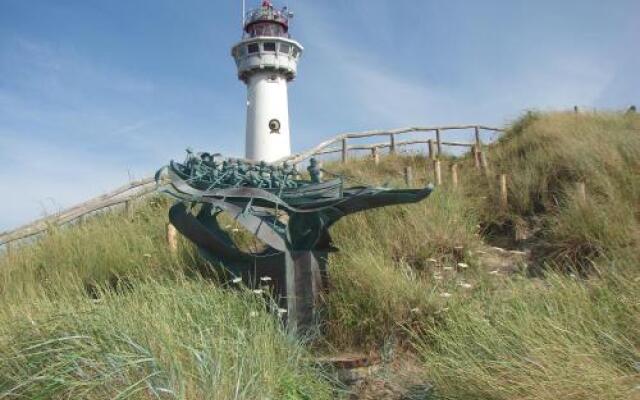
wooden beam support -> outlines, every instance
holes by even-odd
[[[479,150],[477,146],[475,144],[472,148],[472,153],[474,160],[474,164],[476,169],[480,169],[481,165],[480,160]]]
[[[129,199],[125,201],[124,209],[126,218],[129,220],[131,220],[132,219],[134,214],[133,206],[132,202],[134,201],[131,199]]]
[[[375,165],[378,165],[380,161],[379,150],[379,148],[377,147],[373,147],[371,150],[372,154],[372,158],[374,162]]]
[[[455,164],[451,164],[450,169],[452,186],[453,188],[457,188],[458,186],[458,171],[457,164],[453,163]]]
[[[342,141],[342,150],[341,148],[342,156],[342,162],[343,164],[346,163],[347,159],[348,151],[347,142],[347,138],[343,138]]]
[[[395,137],[394,133],[389,135],[390,139],[390,153],[392,154],[396,154],[396,144]]]
[[[435,132],[436,132],[436,136],[437,152],[438,152],[437,157],[440,158],[442,154],[442,145],[441,138],[440,129],[436,129]]]
[[[169,223],[168,223],[166,227],[166,238],[168,247],[170,252],[173,254],[177,253],[178,247],[178,241],[177,230],[173,224]]]
[[[500,207],[502,211],[506,211],[508,208],[508,196],[507,179],[507,175],[505,174],[500,174],[499,176],[500,198]]]
[[[439,186],[442,184],[441,164],[441,160],[434,160],[434,174],[435,184]]]
[[[432,139],[428,139],[427,144],[428,142],[428,156],[429,160],[434,160],[435,158],[435,153],[434,144]]]
[[[576,184],[576,188],[578,195],[579,201],[580,201],[582,205],[586,204],[587,199],[586,190],[586,184],[583,182],[579,182]]]

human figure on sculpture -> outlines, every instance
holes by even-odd
[[[259,172],[261,179],[261,183],[260,187],[265,188],[270,188],[271,186],[271,176],[270,171],[266,162],[265,161],[261,161],[259,165]]]
[[[311,183],[321,183],[322,179],[321,169],[316,159],[312,157],[309,161],[309,165],[307,168],[308,173],[309,171]]]

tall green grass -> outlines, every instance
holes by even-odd
[[[637,273],[632,274],[617,272],[606,274],[605,278],[586,281],[554,273],[546,275],[543,281],[532,282],[527,279],[511,280],[507,286],[499,290],[489,285],[481,285],[470,298],[452,298],[441,323],[415,333],[413,343],[424,361],[425,376],[432,380],[441,399],[637,399],[640,380],[637,362],[640,358],[640,304],[637,300],[640,284]]]
[[[199,276],[207,268],[187,243],[182,243],[180,253],[172,254],[164,243],[168,202],[155,199],[139,205],[132,219],[116,213],[93,218],[81,225],[55,231],[33,244],[25,246],[0,259],[0,398],[53,399],[57,398],[92,399],[132,398],[137,399],[300,399],[331,398],[331,390],[322,376],[311,368],[304,348],[287,334],[276,317],[269,314],[263,299],[250,291],[226,289]]]
[[[526,224],[535,231],[536,249],[547,261],[585,265],[601,256],[610,256],[619,251],[638,252],[640,247],[640,117],[636,114],[627,114],[611,112],[599,112],[578,114],[566,112],[551,113],[529,113],[515,123],[498,142],[487,150],[494,173],[508,173],[509,208],[506,212],[498,208],[498,192],[491,185],[491,179],[465,178],[465,187],[472,191],[487,193],[486,201],[478,208],[485,226]],[[588,201],[583,203],[576,194],[576,184],[580,182],[585,183]]]
[[[426,201],[418,204],[377,210],[350,217],[338,223],[333,232],[334,238],[341,251],[331,258],[330,273],[333,279],[332,288],[327,295],[329,336],[343,346],[349,347],[383,343],[399,335],[404,336],[405,327],[417,322],[420,315],[434,316],[440,301],[440,292],[456,282],[448,278],[458,269],[458,262],[474,263],[469,252],[480,245],[479,237],[474,234],[477,230],[475,216],[466,206],[465,200],[458,192],[438,191]],[[456,247],[463,247],[466,258],[460,259]]]
[[[321,352],[354,349],[377,351],[395,346],[396,353],[410,352],[422,362],[421,378],[434,383],[437,396],[448,399],[635,399],[639,394],[640,328],[640,117],[615,113],[530,113],[514,123],[501,140],[487,149],[491,173],[476,172],[469,156],[452,160],[460,164],[460,188],[449,188],[447,168],[443,168],[445,184],[428,199],[418,204],[374,210],[344,218],[331,231],[339,252],[330,256],[331,285],[324,298],[325,334],[312,348]],[[113,212],[70,228],[54,231],[40,240],[0,257],[0,398],[220,398],[322,399],[335,395],[321,374],[307,365],[308,351],[284,332],[277,319],[266,311],[263,299],[250,292],[229,289],[201,277],[211,270],[184,239],[177,254],[169,252],[164,241],[168,202],[156,199],[140,204],[132,218]],[[432,170],[424,156],[384,156],[377,167],[368,159],[355,159],[344,165],[330,163],[326,168],[359,181],[403,187],[402,168],[412,166],[416,187],[431,181]],[[495,238],[530,249],[534,257],[506,273],[479,256]],[[509,173],[509,209],[500,210],[495,175]],[[532,237],[520,244],[513,241],[514,226],[529,228]],[[577,181],[587,184],[587,200],[583,202],[576,190]],[[541,273],[531,275],[533,264]],[[246,236],[237,239],[248,246]]]
[[[276,319],[266,314],[261,299],[249,291],[229,293],[203,281],[151,282],[133,282],[130,290],[119,294],[106,289],[97,302],[80,296],[53,300],[40,299],[36,310],[21,315],[3,316],[0,331],[0,392],[3,398],[49,399],[54,398],[97,399],[130,398],[225,399],[296,399],[329,398],[330,393],[327,387],[303,361],[304,353],[296,342],[284,334]]]
[[[333,290],[327,296],[329,340],[338,347],[379,348],[382,344],[398,343],[417,353],[423,361],[424,379],[433,381],[439,397],[450,399],[545,399],[568,398],[636,399],[640,382],[636,363],[640,360],[640,316],[637,299],[640,294],[639,248],[640,128],[638,117],[614,113],[574,114],[573,113],[530,114],[515,123],[498,143],[489,147],[490,173],[475,171],[468,156],[455,160],[461,167],[461,186],[455,191],[446,184],[422,204],[368,212],[342,221],[332,232],[342,252],[332,257]],[[523,224],[535,233],[525,244],[535,257],[528,262],[544,269],[533,279],[526,264],[518,272],[509,275],[481,262],[473,250],[483,248],[482,238],[514,243],[513,226]],[[369,159],[329,167],[363,179],[369,174],[379,183],[392,176],[396,185],[401,185],[400,171],[411,164],[419,184],[426,182],[431,174],[428,163],[420,157],[384,157],[378,170]],[[498,189],[494,176],[499,173],[509,173],[509,210],[499,209]],[[457,267],[454,246],[464,246],[466,268]],[[576,182],[587,183],[586,203],[576,192]],[[506,225],[510,229],[495,229],[495,225]]]

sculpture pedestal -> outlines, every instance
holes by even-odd
[[[327,253],[314,251],[291,251],[285,257],[285,281],[286,291],[285,295],[288,318],[288,328],[293,332],[304,335],[310,334],[319,321],[318,308],[323,282],[323,276],[326,272]]]

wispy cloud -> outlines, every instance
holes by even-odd
[[[3,166],[0,170],[0,182],[2,182],[2,218],[0,222],[0,231],[46,214],[54,213],[67,206],[80,202],[109,190],[129,179],[128,174],[116,163],[111,163],[103,158],[96,158],[92,153],[70,150],[64,145],[25,138],[8,137],[3,135],[0,139],[0,157]]]
[[[452,64],[460,59],[451,59],[451,69],[465,75],[458,77],[464,84],[454,85],[441,83],[442,75],[416,74],[415,62],[429,64],[432,54],[423,53],[427,47],[421,44],[428,37],[416,27],[415,36],[397,39],[390,45],[384,45],[391,35],[388,18],[395,13],[379,1],[372,1],[364,8],[353,4],[331,7],[322,3],[302,2],[298,5],[305,17],[313,16],[313,23],[296,26],[311,55],[307,55],[300,68],[301,74],[314,74],[317,80],[312,83],[312,91],[322,92],[328,89],[337,101],[329,106],[338,115],[344,110],[353,115],[350,121],[356,121],[359,114],[373,128],[422,124],[472,123],[501,124],[530,108],[548,109],[567,108],[577,105],[594,107],[615,76],[615,66],[613,62],[587,46],[575,46],[562,42],[545,44],[529,51],[513,51],[492,67],[491,58],[484,58],[475,65],[470,57],[465,68]],[[349,28],[358,30],[381,26],[381,31],[370,30],[367,35],[360,34],[357,41],[344,27],[344,20],[335,16],[341,13],[363,14],[362,23]],[[430,6],[417,3],[412,9],[415,14],[426,14]],[[409,53],[412,58],[398,58]],[[446,76],[449,81],[457,79],[453,76]],[[307,65],[312,62],[320,65]]]

